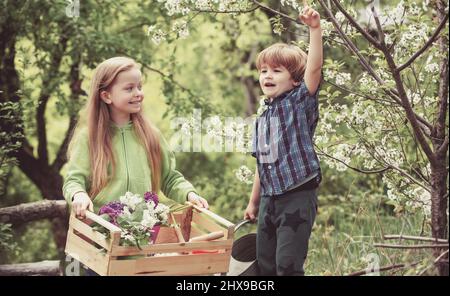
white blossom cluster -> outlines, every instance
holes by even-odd
[[[240,168],[235,171],[235,175],[238,180],[246,184],[253,184],[254,173],[253,175],[253,173],[247,166],[243,165]]]
[[[158,28],[154,25],[150,26],[149,26],[147,30],[147,36],[151,36],[151,40],[152,40],[154,44],[158,45],[162,42],[166,40],[167,33],[163,31],[164,30]]]
[[[251,3],[251,1],[239,0],[241,1],[233,0],[158,0],[158,2],[163,3],[168,15],[170,16],[179,14],[184,15],[188,14],[192,11],[219,11],[223,12],[230,11],[238,11],[247,9]]]
[[[138,194],[134,194],[130,192],[126,192],[124,196],[122,196],[119,198],[120,202],[124,204],[133,211],[134,211],[137,205],[142,202],[142,196],[141,198]]]

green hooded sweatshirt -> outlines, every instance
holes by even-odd
[[[100,207],[109,202],[117,200],[127,192],[131,192],[143,196],[145,192],[152,190],[151,185],[151,173],[145,150],[136,136],[132,122],[129,122],[126,126],[122,127],[113,126],[114,131],[112,140],[114,157],[116,162],[116,170],[115,174],[108,183],[93,200],[94,208],[94,212],[98,213]],[[90,166],[88,144],[88,133],[86,128],[81,130],[74,140],[75,142],[67,166],[67,172],[64,180],[63,191],[64,196],[70,206],[71,205],[74,194],[78,192],[89,192],[90,186]],[[174,155],[170,150],[167,143],[164,138],[160,134],[161,152],[162,156],[161,183],[161,190],[165,196],[180,203],[184,203],[189,192],[196,192],[191,183],[186,180],[181,173],[176,170],[176,163]]]

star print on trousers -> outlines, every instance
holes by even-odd
[[[274,237],[276,229],[275,225],[272,222],[269,215],[265,215],[264,219],[264,223],[263,226],[262,231],[266,233],[268,237],[268,239],[272,239]]]
[[[282,226],[287,226],[291,227],[294,232],[296,232],[300,224],[307,222],[307,220],[302,218],[300,215],[300,211],[298,208],[298,210],[292,213],[286,213],[285,216],[284,223],[283,221]]]

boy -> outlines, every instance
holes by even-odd
[[[323,60],[322,47],[322,36],[320,24],[320,15],[306,4],[299,19],[310,28],[310,44],[308,56],[297,46],[282,44],[275,44],[264,50],[258,55],[256,64],[260,74],[259,82],[266,97],[266,109],[257,120],[253,140],[253,156],[257,158],[257,168],[250,201],[245,211],[244,218],[254,220],[258,214],[257,246],[257,257],[260,275],[304,275],[303,265],[307,255],[308,243],[317,210],[317,188],[321,180],[319,161],[315,152],[312,139],[318,119],[318,102],[317,95],[321,78],[321,69]]]

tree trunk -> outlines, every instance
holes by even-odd
[[[448,195],[447,180],[448,172],[445,160],[440,162],[438,167],[431,167],[431,202],[432,200],[431,209],[432,237],[437,238],[448,239],[447,206]],[[448,263],[438,263],[439,274],[448,276],[449,274]],[[444,250],[442,249],[435,249],[434,252],[435,257],[441,255]],[[448,253],[441,261],[447,259],[448,261]]]
[[[62,200],[63,198],[62,191],[63,179],[59,172],[54,170],[49,166],[40,162],[32,156],[32,151],[28,151],[24,148],[21,148],[18,153],[19,167],[38,188],[45,199],[52,200]],[[54,239],[59,252],[62,257],[66,241],[67,219],[57,217],[52,220],[52,231],[54,235]]]
[[[444,141],[448,138],[448,130],[446,127],[446,118],[448,110],[448,89],[449,85],[448,52],[448,39],[444,33],[439,38],[438,42],[439,46],[439,50],[442,55],[440,62],[440,74],[438,95],[439,99],[439,104],[437,120],[432,132],[432,142],[436,158],[435,164],[431,163],[431,173],[430,180],[432,189],[431,193],[432,209],[431,207],[432,221],[432,237],[448,239],[448,222],[447,218],[448,200],[448,188],[447,183],[448,173],[448,142]],[[448,6],[444,1],[440,0],[436,2],[438,21],[439,23],[446,17]],[[440,275],[449,276],[448,257],[448,252],[437,264]],[[434,252],[435,257],[440,256],[444,250],[437,248]]]

